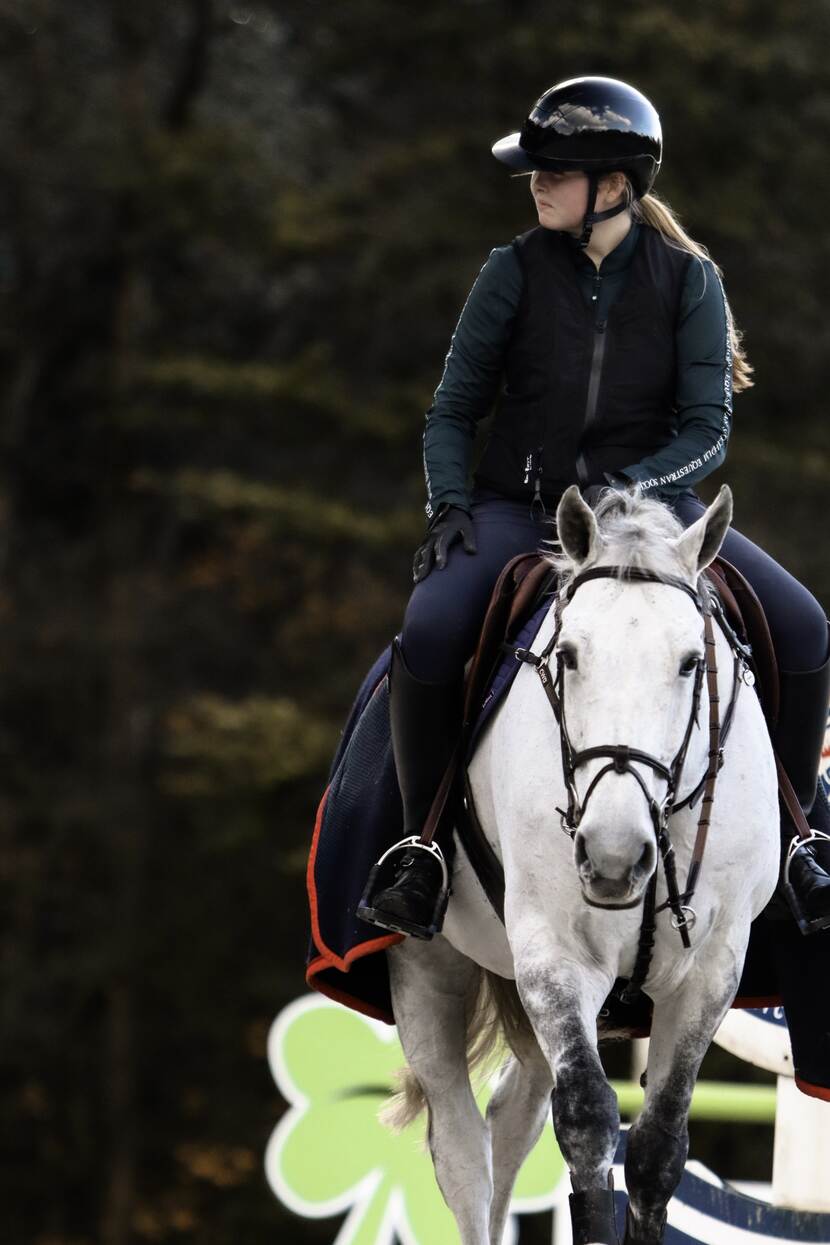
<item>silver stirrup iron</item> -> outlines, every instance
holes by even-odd
[[[380,868],[393,853],[401,852],[403,855],[408,849],[415,848],[428,852],[440,865],[442,872],[442,889],[447,889],[449,882],[449,874],[444,856],[438,844],[434,842],[423,843],[418,835],[414,835],[401,840],[386,850],[376,863],[376,868]]]
[[[797,852],[801,847],[817,841],[830,841],[830,834],[820,831],[815,830],[811,828],[810,836],[804,838],[794,835],[790,842],[787,853],[783,874],[783,881],[786,886],[790,886],[789,876],[791,863]]]

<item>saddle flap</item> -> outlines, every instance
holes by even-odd
[[[770,732],[775,728],[779,712],[779,682],[777,661],[769,628],[763,608],[754,590],[739,569],[719,554],[706,571],[717,589],[730,625],[750,647],[760,700]]]
[[[543,556],[535,552],[516,556],[507,563],[500,574],[492,593],[480,634],[475,654],[468,666],[465,677],[465,707],[464,718],[465,730],[473,723],[495,668],[502,656],[501,645],[525,620],[554,577],[554,572]]]

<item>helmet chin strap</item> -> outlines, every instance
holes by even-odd
[[[624,197],[618,205],[598,213],[594,211],[598,188],[599,174],[592,172],[587,174],[589,183],[588,192],[587,209],[584,217],[582,233],[578,240],[579,249],[585,249],[589,245],[594,224],[615,216],[626,210],[629,205]]]

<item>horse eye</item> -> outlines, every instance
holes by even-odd
[[[577,670],[577,658],[575,650],[569,645],[563,645],[557,649],[557,658],[565,669],[572,670]]]
[[[689,654],[682,662],[680,666],[679,673],[681,677],[689,677],[694,673],[698,666],[701,659],[697,654]]]

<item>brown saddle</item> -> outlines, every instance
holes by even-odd
[[[538,553],[518,555],[505,565],[494,588],[482,628],[476,652],[467,670],[465,692],[465,727],[474,721],[495,670],[503,654],[502,645],[509,642],[541,602],[544,596],[555,588],[555,575],[549,563]],[[717,588],[729,626],[743,645],[751,649],[751,661],[768,727],[772,730],[777,721],[779,707],[777,662],[765,614],[754,590],[738,569],[719,556],[706,572]]]

